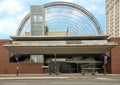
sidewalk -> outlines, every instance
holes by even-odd
[[[90,78],[97,79],[102,79],[115,77],[117,77],[115,76],[120,77],[120,74],[109,74],[105,76],[104,74],[99,74],[92,76],[94,75],[89,74],[85,75],[77,74],[62,74],[58,75],[52,74],[54,75],[44,74],[19,74],[19,76],[16,76],[16,74],[0,74],[0,80],[30,80],[30,79],[34,80],[39,79],[37,80],[42,79],[92,79]]]
[[[1,74],[0,76],[0,80],[23,80],[21,79],[26,80],[28,80],[33,79],[31,80],[36,79],[34,80],[39,79],[68,79],[68,77],[64,76],[51,75],[47,74],[19,74],[18,76],[15,74]]]

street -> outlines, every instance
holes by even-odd
[[[120,76],[109,76],[105,77],[88,77],[78,78],[80,77],[75,78],[63,79],[37,79],[33,80],[35,79],[31,80],[33,79],[23,80],[0,80],[0,85],[120,85]]]

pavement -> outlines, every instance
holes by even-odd
[[[106,74],[108,75],[100,74],[93,75],[89,74],[84,75],[78,74],[61,74],[57,75],[53,74],[52,75],[46,74],[19,74],[18,76],[15,74],[0,74],[0,80],[31,80],[29,79],[33,80],[46,79],[90,79],[105,80],[114,80],[120,78],[120,74]]]
[[[57,75],[53,74],[52,75],[46,74],[19,74],[19,76],[16,76],[16,74],[0,74],[0,85],[41,85],[39,84],[44,85],[120,85],[120,74],[108,74],[106,75],[102,74],[98,74],[94,75],[94,76],[90,74],[82,75],[80,73],[78,74],[61,74]]]

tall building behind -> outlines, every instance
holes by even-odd
[[[106,0],[106,34],[109,35],[111,36],[109,37],[120,37],[120,5],[119,7],[120,3],[119,0]]]
[[[31,20],[31,35],[33,36],[37,36],[45,34],[44,33],[44,21],[45,19],[44,14],[45,16],[44,11],[44,6],[38,5],[36,6],[31,6],[31,12],[30,10]]]

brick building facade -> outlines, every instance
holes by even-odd
[[[114,74],[120,74],[120,38],[111,38],[111,41],[117,42],[118,44],[116,47],[111,50],[111,60],[110,58],[111,62],[111,73]]]
[[[0,74],[16,74],[16,71],[17,63],[11,62],[9,62],[9,52],[3,45],[9,42],[9,40],[0,40]],[[111,38],[111,41],[117,42],[118,44],[116,47],[111,50],[111,57],[110,57],[108,62],[109,62],[107,66],[107,72],[110,73],[115,74],[119,74],[120,72],[120,67],[119,69],[120,63],[120,56],[119,58],[120,54],[120,38]],[[19,73],[23,74],[26,73],[43,73],[43,69],[42,68],[43,64],[37,63],[33,63],[23,62],[18,64],[19,66]]]
[[[15,74],[16,73],[16,69],[17,65],[16,63],[12,62],[9,62],[9,52],[3,45],[9,42],[9,40],[0,40],[0,74]],[[32,63],[25,62],[17,64],[20,66],[19,67],[19,73],[23,74],[24,73],[42,73],[43,69],[42,71],[42,65],[44,64],[36,63]]]

